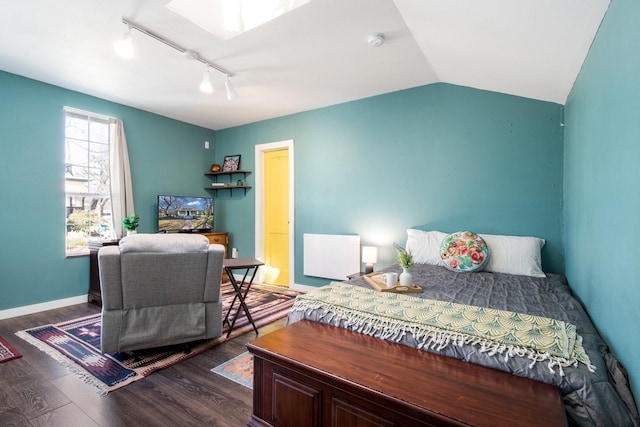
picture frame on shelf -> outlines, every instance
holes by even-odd
[[[225,155],[223,164],[222,169],[223,172],[231,172],[239,170],[240,164],[241,155],[232,155],[230,156],[226,156]]]

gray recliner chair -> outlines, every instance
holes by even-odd
[[[101,349],[102,353],[139,350],[218,337],[222,334],[222,303],[220,287],[224,249],[223,245],[211,244],[205,236],[193,234],[138,234],[124,237],[117,246],[104,246],[98,252],[99,271],[102,296],[102,322]]]

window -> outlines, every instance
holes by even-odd
[[[110,119],[87,112],[65,108],[65,169],[66,245],[66,256],[83,255],[88,254],[89,240],[113,239],[113,227],[111,215],[109,163]]]

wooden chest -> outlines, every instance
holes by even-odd
[[[254,357],[254,403],[249,426],[334,426],[338,427],[393,426],[567,426],[561,396],[556,387],[506,373],[404,346],[324,324],[303,320],[261,337],[247,345]]]

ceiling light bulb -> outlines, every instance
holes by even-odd
[[[231,83],[228,75],[227,74],[225,82],[225,86],[227,93],[227,99],[230,101],[236,99],[238,96]]]
[[[207,68],[204,73],[202,82],[200,83],[199,88],[203,93],[212,93],[214,89],[210,78],[209,68],[207,66]]]
[[[131,29],[129,26],[128,29],[120,40],[118,40],[114,46],[114,50],[115,50],[117,54],[123,58],[130,58],[133,56],[134,52],[131,36]]]

